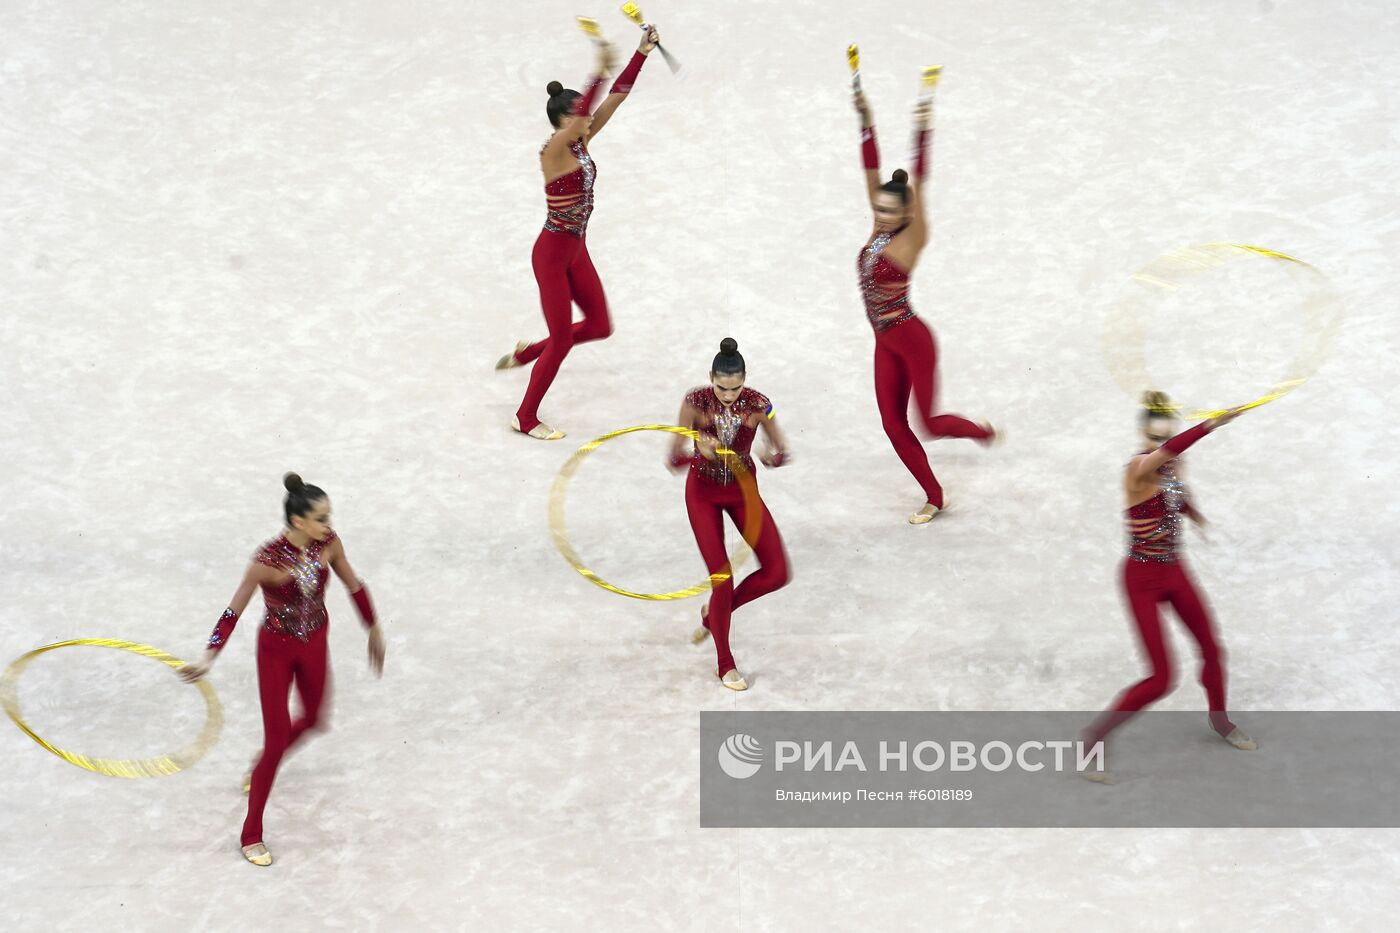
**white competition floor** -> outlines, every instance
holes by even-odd
[[[1271,246],[1324,269],[1347,305],[1346,327],[1313,381],[1193,449],[1191,481],[1214,529],[1188,546],[1227,647],[1235,709],[1395,709],[1396,497],[1400,163],[1396,157],[1399,10],[1390,2],[1047,2],[642,4],[685,67],[674,78],[658,58],[593,149],[600,170],[590,246],[613,307],[616,335],[571,354],[541,412],[571,437],[546,445],[508,432],[526,374],[491,372],[515,340],[544,334],[528,257],[544,213],[535,154],[546,136],[545,83],[580,86],[591,59],[571,17],[591,12],[629,55],[637,34],[611,4],[237,3],[11,3],[0,36],[0,457],[0,662],[65,637],[117,637],[195,656],[257,545],[280,529],[280,475],[290,469],[329,490],[351,561],[373,589],[390,643],[385,677],[373,679],[345,590],[331,583],[334,727],[286,763],[266,815],[275,868],[256,870],[239,857],[240,773],[261,739],[253,663],[258,599],[211,676],[228,718],[222,741],[191,771],[154,781],[119,781],[79,772],[0,724],[0,894],[8,929],[274,930],[1385,929],[1400,906],[1396,831],[1199,830],[733,831],[698,828],[698,711],[710,709],[1098,709],[1140,673],[1135,644],[1118,597],[1120,467],[1133,448],[1134,400],[1113,381],[1099,338],[1130,273],[1169,248],[1220,240]],[[793,585],[738,614],[733,645],[754,689],[735,696],[717,685],[711,652],[687,644],[700,604],[641,604],[594,589],[557,556],[544,517],[551,477],[579,442],[620,426],[668,420],[730,334],[791,435],[797,462],[760,478],[795,565]],[[871,390],[871,339],[854,283],[854,256],[869,231],[843,53],[857,39],[888,170],[903,163],[919,66],[944,63],[930,194],[934,238],[916,274],[912,300],[939,335],[944,407],[1006,427],[1002,449],[945,441],[928,448],[953,508],[924,529],[903,523],[921,499],[882,435]],[[72,648],[34,662],[21,694],[35,727],[89,755],[155,755],[197,729],[199,697],[150,660]],[[626,584],[682,586],[704,574],[658,439],[629,436],[587,462],[570,496],[580,551]],[[1157,360],[1178,394],[1235,377],[1241,400],[1283,374],[1236,356],[1257,350],[1281,370],[1297,308],[1224,294],[1183,306],[1164,333],[1202,356]],[[1182,681],[1164,708],[1202,709],[1188,642],[1174,629]]]

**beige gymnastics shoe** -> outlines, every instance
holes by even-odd
[[[985,447],[1001,447],[1005,442],[1005,433],[1004,429],[999,429],[993,426],[990,422],[984,420],[976,422],[979,426],[990,433],[990,437],[978,440],[977,442]]]
[[[748,685],[742,675],[736,669],[732,669],[723,676],[722,681],[723,686],[736,691],[743,691],[748,689]]]
[[[1237,749],[1248,751],[1257,750],[1257,743],[1249,736],[1236,726],[1223,739]]]
[[[701,612],[702,625],[693,632],[691,638],[692,645],[700,645],[710,636],[710,632],[706,624],[708,613],[708,606],[703,604]]]
[[[512,427],[516,432],[526,434],[533,438],[545,440],[557,440],[566,437],[565,433],[557,430],[541,422],[528,432],[522,431],[519,424],[518,417],[512,416]]]
[[[948,507],[945,500],[945,505],[941,509],[929,503],[908,518],[909,523],[915,525],[925,524],[933,520],[935,516],[945,511]]]
[[[500,358],[495,366],[495,371],[501,371],[513,368],[517,368],[525,365],[517,359],[519,353],[529,346],[529,342],[521,341],[516,344],[514,351]]]
[[[273,858],[263,843],[260,842],[242,847],[242,852],[246,860],[255,865],[262,867],[267,867],[273,864]]]

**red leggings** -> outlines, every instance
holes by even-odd
[[[786,585],[791,578],[787,557],[780,533],[770,513],[760,500],[762,518],[756,541],[747,541],[761,565],[736,588],[731,578],[713,588],[709,602],[706,624],[714,639],[720,677],[736,667],[729,646],[730,617],[732,612],[743,605]],[[725,545],[723,519],[726,512],[742,533],[747,514],[739,484],[718,485],[701,479],[692,471],[686,483],[686,503],[689,519],[699,548],[709,573],[714,574],[724,570],[728,561]]]
[[[542,230],[532,251],[532,262],[549,337],[525,348],[515,356],[522,365],[535,361],[524,398],[516,414],[522,431],[528,432],[539,423],[538,409],[562,362],[574,344],[607,338],[613,331],[602,286],[588,252],[585,238]],[[572,322],[572,306],[575,302],[582,309],[583,321]]]
[[[929,502],[940,509],[944,506],[943,492],[930,467],[924,448],[910,426],[908,414],[911,390],[915,400],[918,420],[932,438],[949,437],[985,439],[991,436],[988,431],[963,417],[949,414],[936,415],[937,387],[936,373],[937,349],[933,334],[920,318],[915,317],[876,333],[874,364],[876,398],[885,431],[900,458],[922,488]]]
[[[263,751],[253,771],[247,816],[242,831],[241,844],[246,846],[263,841],[262,816],[277,770],[284,754],[318,724],[327,681],[327,627],[323,626],[307,642],[261,629],[258,637],[257,660],[259,688],[265,735]],[[295,681],[304,711],[301,718],[292,724],[288,704],[289,687]]]
[[[1126,560],[1123,575],[1124,588],[1151,670],[1147,677],[1124,691],[1112,709],[1102,715],[1090,729],[1089,742],[1099,741],[1141,709],[1161,698],[1174,687],[1174,672],[1164,639],[1158,605],[1168,601],[1198,644],[1201,657],[1201,681],[1208,698],[1211,725],[1223,736],[1234,728],[1226,713],[1226,692],[1223,662],[1224,652],[1217,642],[1210,616],[1181,562],[1163,563]]]

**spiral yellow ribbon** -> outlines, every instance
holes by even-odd
[[[1309,271],[1322,282],[1330,284],[1325,275],[1306,261],[1276,250],[1239,243],[1207,243],[1175,250],[1158,257],[1131,276],[1132,280],[1145,286],[1175,290],[1180,279],[1221,265],[1235,258],[1255,256],[1296,265]],[[1312,331],[1309,341],[1300,348],[1288,369],[1288,377],[1276,383],[1264,394],[1243,404],[1226,408],[1194,410],[1187,416],[1193,420],[1218,417],[1233,411],[1241,411],[1261,406],[1284,396],[1308,380],[1325,357],[1340,326],[1340,302],[1332,297],[1323,306],[1307,308],[1308,323]],[[1105,350],[1110,358],[1110,368],[1122,387],[1133,393],[1141,392],[1149,381],[1143,350],[1145,321],[1141,313],[1135,313],[1130,299],[1121,303],[1105,331]],[[1131,365],[1118,367],[1112,363],[1115,352],[1121,352],[1123,347],[1130,347]]]
[[[134,779],[170,775],[189,767],[202,758],[215,743],[223,725],[221,706],[211,685],[202,680],[194,683],[203,696],[207,713],[205,724],[193,742],[175,753],[147,759],[109,759],[93,758],[58,748],[36,733],[24,720],[18,701],[18,682],[23,671],[31,660],[43,653],[68,646],[92,646],[119,649],[146,656],[174,668],[182,667],[185,662],[153,647],[116,639],[73,639],[38,648],[20,656],[0,676],[0,701],[11,720],[27,735],[43,748],[73,765],[105,776]]]
[[[695,430],[672,425],[651,424],[625,428],[602,435],[583,445],[561,468],[552,486],[548,514],[554,542],[564,559],[583,577],[601,588],[620,595],[643,600],[677,600],[699,595],[732,578],[734,572],[747,555],[748,549],[742,543],[730,558],[722,571],[712,574],[700,583],[670,592],[660,593],[643,593],[629,590],[610,583],[583,564],[568,538],[565,517],[565,499],[568,481],[586,456],[607,441],[623,435],[641,431],[662,431],[685,436],[695,440],[699,435]],[[744,499],[746,516],[742,536],[744,542],[755,542],[762,524],[762,505],[753,476],[746,470],[740,457],[732,450],[717,447],[716,454],[725,457],[738,478]]]

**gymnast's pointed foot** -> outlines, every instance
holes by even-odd
[[[708,606],[706,605],[701,608],[701,626],[694,631],[691,637],[691,644],[698,645],[704,642],[710,635],[707,618],[708,616]]]
[[[1252,751],[1257,749],[1257,743],[1249,736],[1238,727],[1234,727],[1230,732],[1222,737],[1227,742],[1237,749],[1248,751]]]
[[[530,344],[525,341],[518,341],[514,351],[500,358],[495,366],[496,371],[501,371],[513,368],[517,368],[523,365],[518,358],[520,353],[524,351]]]
[[[262,867],[273,865],[273,857],[262,842],[242,846],[242,852],[246,860],[255,865]]]
[[[925,524],[933,520],[934,517],[946,510],[947,506],[945,501],[945,505],[941,508],[930,503],[925,504],[919,511],[911,515],[907,521],[911,524],[918,525]]]
[[[724,686],[729,689],[736,691],[743,691],[749,688],[743,676],[736,669],[732,669],[725,673],[721,679]]]
[[[566,437],[565,433],[557,430],[541,422],[527,432],[522,431],[518,417],[512,416],[512,427],[516,432],[524,433],[533,438],[545,440],[557,440]]]
[[[977,422],[979,426],[988,434],[983,438],[977,439],[977,442],[985,447],[1000,447],[1005,441],[1005,433],[1004,429],[998,429],[986,420]]]

